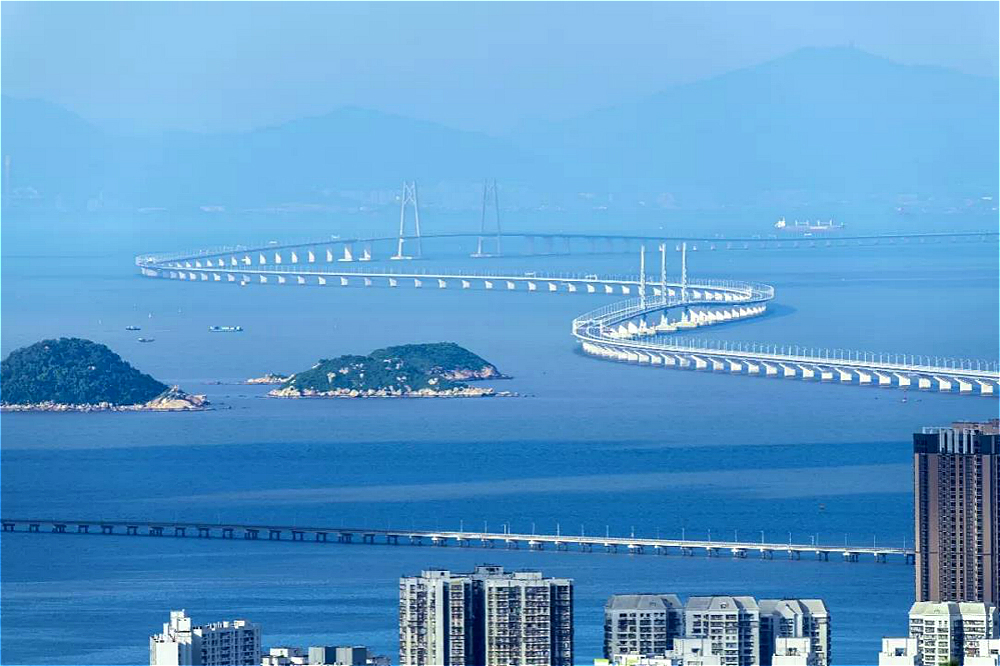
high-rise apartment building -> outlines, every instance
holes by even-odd
[[[914,434],[914,472],[916,551],[916,601],[964,601],[1000,605],[1000,420],[995,419],[986,423],[956,422],[950,427],[924,428],[923,432]]]
[[[721,655],[721,666],[757,666],[760,662],[760,614],[757,601],[753,597],[712,596],[708,597],[691,597],[685,606],[685,636],[691,638],[703,638],[710,642],[714,654]]]
[[[682,636],[684,631],[683,604],[677,595],[640,594],[636,595],[613,595],[605,605],[604,657],[613,661],[621,655],[633,654],[644,655],[662,655],[673,648],[674,638]]]
[[[150,666],[186,666],[190,665],[213,666],[258,666],[261,662],[261,638],[259,625],[240,619],[195,626],[183,610],[170,612],[170,622],[163,624],[163,632],[150,637]]]
[[[573,663],[573,582],[567,579],[545,578],[538,571],[505,572],[501,566],[478,566],[472,573],[455,573],[445,570],[430,570],[400,579],[400,664],[418,666],[506,665],[513,663],[528,665],[568,665]]]

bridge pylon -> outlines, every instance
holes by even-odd
[[[470,256],[477,257],[501,256],[501,228],[497,184],[496,179],[485,179],[483,189],[480,231],[478,237],[476,252]],[[492,208],[495,225],[495,253],[484,253],[484,239],[487,234],[487,217],[489,208]]]
[[[409,182],[404,181],[400,209],[400,222],[396,254],[389,258],[393,260],[411,259],[415,256],[404,255],[404,242],[409,239],[415,240],[416,248],[415,258],[421,258],[422,250],[417,189],[415,181]],[[414,234],[408,237],[406,233],[406,212],[408,203],[412,206],[414,223]]]

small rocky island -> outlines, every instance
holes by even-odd
[[[209,404],[204,396],[188,394],[176,386],[171,387],[136,369],[104,345],[80,338],[61,338],[57,340],[45,340],[12,352],[0,364],[0,409],[6,412],[25,411],[80,412],[109,411],[191,411],[207,409]]]
[[[491,388],[469,386],[466,381],[507,378],[491,363],[455,343],[432,343],[404,345],[379,349],[366,356],[346,355],[331,359],[322,359],[310,369],[285,378],[280,387],[270,391],[268,395],[276,397],[476,397],[509,396],[510,392],[498,392]],[[265,380],[281,375],[266,375],[253,383],[273,383]]]

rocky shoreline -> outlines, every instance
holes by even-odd
[[[392,391],[385,389],[370,389],[366,390],[348,389],[340,389],[329,391],[317,391],[309,389],[302,390],[292,387],[285,387],[280,389],[274,389],[268,392],[268,397],[285,398],[430,398],[467,398],[490,397],[517,397],[516,393],[505,391],[498,392],[491,388],[480,388],[470,387],[435,390],[426,388],[415,391]]]
[[[0,412],[53,412],[66,413],[73,412],[78,413],[101,412],[160,412],[205,411],[213,408],[205,395],[190,395],[175,385],[159,396],[145,403],[130,405],[118,405],[107,402],[88,404],[69,404],[50,402],[49,401],[30,404],[0,404]]]

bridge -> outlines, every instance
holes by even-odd
[[[834,559],[855,563],[863,559],[884,563],[890,560],[913,564],[916,552],[910,547],[833,545],[767,542],[762,538],[760,542],[649,538],[591,535],[549,534],[479,531],[402,530],[336,527],[133,520],[81,520],[0,518],[3,533],[124,536],[162,538],[188,538],[254,541],[258,540],[375,545],[449,546],[515,549],[618,553],[694,556],[697,552],[709,557],[729,556],[742,560],[754,554],[761,559],[773,560],[776,555],[799,561],[805,555],[823,561]]]
[[[775,293],[770,285],[729,280],[687,279],[687,243],[682,243],[681,282],[666,281],[666,243],[660,243],[660,276],[646,275],[644,248],[641,252],[640,275],[614,275],[497,271],[426,271],[342,266],[332,248],[299,250],[300,246],[274,246],[265,253],[212,250],[193,256],[158,257],[144,254],[135,259],[142,276],[198,283],[267,284],[330,287],[405,287],[439,289],[488,290],[635,296],[574,318],[571,330],[585,353],[604,359],[669,368],[872,387],[910,389],[996,397],[1000,392],[1000,368],[996,361],[923,356],[696,339],[674,335],[698,328],[762,316]]]
[[[996,243],[1000,238],[1000,232],[994,230],[926,233],[896,233],[872,235],[782,236],[773,235],[740,237],[582,233],[550,233],[509,231],[490,235],[468,232],[390,235],[342,238],[338,236],[285,243],[274,242],[216,247],[171,253],[155,253],[137,257],[137,262],[152,264],[176,263],[177,267],[194,268],[198,262],[218,266],[221,259],[226,265],[306,264],[411,259],[415,257],[403,254],[405,244],[428,240],[468,245],[468,256],[475,258],[494,258],[502,256],[547,256],[580,253],[596,254],[633,252],[643,245],[666,245],[679,252],[685,242],[691,251],[770,250],[880,246],[884,247],[950,243]],[[483,251],[483,239],[492,240],[496,248],[508,248],[507,254]]]

